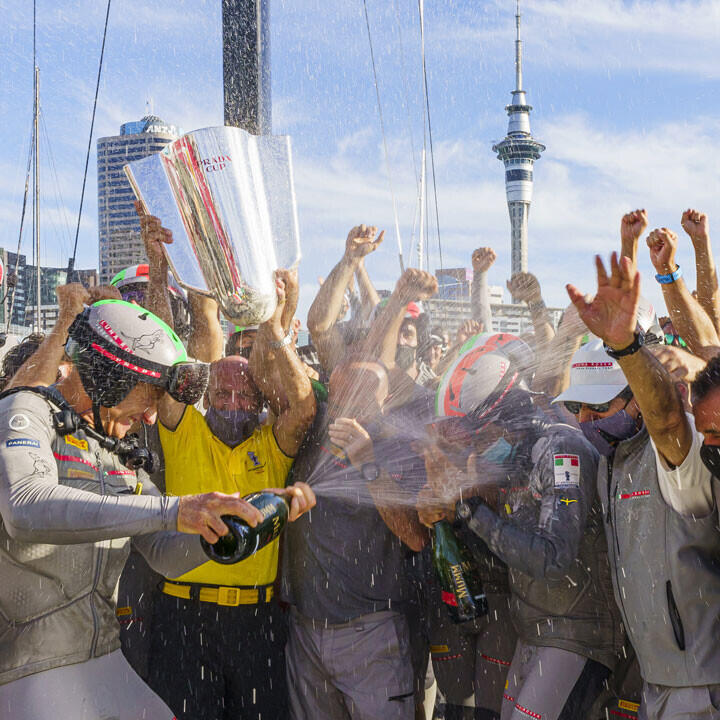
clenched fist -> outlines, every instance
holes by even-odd
[[[415,268],[407,268],[398,281],[395,290],[400,296],[401,300],[405,302],[420,301],[431,298],[437,292],[438,286],[436,278],[429,273]]]
[[[682,214],[681,224],[686,233],[690,236],[692,242],[707,242],[709,239],[709,224],[707,215],[696,210],[692,209],[688,209]]]
[[[514,274],[506,284],[508,290],[514,299],[530,303],[540,302],[542,298],[540,286],[536,277],[527,271]]]
[[[479,273],[488,271],[491,266],[493,265],[497,257],[496,253],[491,247],[482,247],[475,250],[472,255],[472,263],[473,271]]]
[[[647,244],[649,248],[651,261],[658,274],[671,274],[677,270],[677,266],[675,262],[675,255],[677,248],[677,234],[666,228],[660,228],[652,231],[647,238]]]
[[[640,237],[646,228],[648,223],[647,212],[643,209],[638,209],[624,215],[621,221],[621,239],[624,243],[628,241],[633,242]]]

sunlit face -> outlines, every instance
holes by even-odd
[[[158,404],[164,394],[164,390],[157,386],[139,382],[133,388],[119,404],[111,408],[101,408],[101,416],[106,434],[120,438],[124,437],[133,425],[137,425],[141,422],[150,425],[156,423]]]
[[[206,407],[211,407],[219,411],[233,411],[242,410],[253,413],[259,413],[262,409],[262,397],[249,372],[247,361],[239,356],[232,356],[213,363],[211,367],[208,388],[204,401]]]
[[[404,320],[398,334],[398,340],[397,344],[401,346],[417,347],[417,332],[415,324],[408,320]]]
[[[248,358],[257,334],[257,330],[247,330],[234,334],[228,342],[227,355],[241,355]]]
[[[704,437],[704,444],[712,446],[720,446],[720,387],[711,390],[701,401],[693,403],[693,411],[696,428]]]

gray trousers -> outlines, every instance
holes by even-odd
[[[508,594],[488,594],[489,614],[470,625],[460,625],[453,623],[445,609],[438,600],[432,604],[430,615],[430,638],[433,669],[439,688],[448,704],[471,708],[484,708],[499,713],[501,709],[503,692],[509,667],[513,656],[517,638],[510,616]]]
[[[158,696],[154,694],[129,665],[118,649],[107,655],[84,662],[43,671],[0,686],[0,719],[5,720],[37,720],[41,718],[53,718],[73,720],[172,720],[173,713]]]
[[[720,685],[687,687],[683,688],[670,687],[644,683],[643,688],[641,705],[638,714],[638,720],[720,720]]]
[[[501,716],[501,720],[557,720],[562,712],[586,664],[586,658],[568,651],[550,647],[537,647],[518,640],[516,649],[507,677],[507,687],[504,694]]]
[[[288,642],[286,649],[286,663],[291,712],[290,717],[295,720],[414,720],[414,682],[409,643],[407,620],[402,614],[385,611],[362,616],[346,624],[326,626],[303,616],[294,607],[291,613]]]

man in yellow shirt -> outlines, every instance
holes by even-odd
[[[165,578],[155,604],[152,629],[149,684],[171,707],[179,720],[267,719],[287,717],[284,649],[287,623],[274,597],[273,586],[277,572],[279,545],[277,540],[254,555],[235,565],[221,565],[210,561],[178,578]],[[209,387],[204,399],[205,417],[195,407],[182,405],[167,397],[161,401],[159,431],[165,462],[165,487],[167,494],[182,495],[190,489],[245,494],[271,487],[284,487],[294,457],[314,417],[315,403],[310,382],[296,353],[291,348],[291,336],[282,323],[285,295],[295,296],[297,276],[283,271],[278,273],[278,309],[270,320],[260,326],[250,362],[236,355],[212,363]],[[259,426],[259,415],[264,404],[259,384],[268,396],[267,378],[278,377],[288,400],[272,425]],[[302,482],[285,489],[292,501],[290,520],[315,503],[311,489]],[[226,529],[216,527],[209,525],[219,537]]]

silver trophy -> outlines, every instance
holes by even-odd
[[[271,316],[276,306],[274,271],[280,268],[294,268],[300,260],[299,235],[289,136],[255,136],[235,127],[216,127],[194,131],[169,144],[159,153],[128,164],[124,169],[136,196],[148,213],[158,217],[166,228],[172,231],[173,243],[165,246],[169,264],[178,282],[187,289],[214,297],[228,320],[240,326],[260,324]]]

